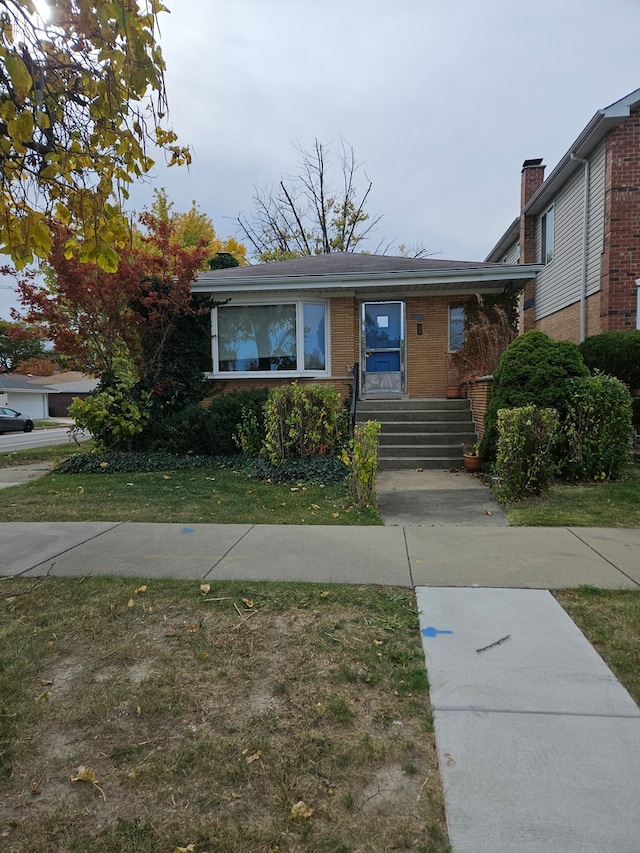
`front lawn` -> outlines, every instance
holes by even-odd
[[[640,527],[640,466],[636,465],[629,469],[624,479],[620,481],[573,485],[558,484],[553,487],[547,497],[505,505],[503,509],[510,525],[515,526],[623,527],[630,528]]]
[[[412,850],[418,853],[449,853],[424,662],[414,595],[406,589],[283,584],[153,581],[87,578],[83,580],[48,578],[0,580],[0,831],[4,850],[22,853],[155,853],[180,849],[196,853],[283,853]]]
[[[75,474],[51,474],[28,484],[4,490],[0,511],[0,521],[42,522],[47,521],[107,521],[201,523],[374,525],[382,523],[374,508],[362,511],[352,508],[345,485],[280,485],[253,478],[232,470],[213,467],[146,473]]]

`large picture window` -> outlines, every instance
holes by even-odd
[[[213,324],[214,339],[213,366],[214,374],[265,374],[280,372],[295,375],[327,373],[327,305],[321,302],[293,301],[284,303],[225,305],[214,309]]]

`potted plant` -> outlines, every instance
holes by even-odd
[[[474,444],[463,448],[463,462],[465,470],[472,472],[477,472],[481,471],[482,465],[484,460],[479,451],[479,445],[477,442]]]
[[[462,384],[459,377],[459,372],[455,362],[455,354],[451,353],[447,353],[447,377],[445,389],[445,395],[446,399],[457,399],[462,397]]]

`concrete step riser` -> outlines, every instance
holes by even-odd
[[[401,458],[418,456],[439,458],[444,457],[457,458],[462,465],[462,448],[450,445],[434,446],[435,445],[424,446],[397,445],[386,447],[379,447],[378,457],[387,459],[393,457]]]
[[[456,422],[394,422],[382,423],[380,435],[401,434],[421,434],[425,435],[436,434],[447,434],[458,435],[463,433],[474,432],[473,425],[470,420]]]
[[[472,444],[476,441],[475,433],[469,431],[455,435],[449,434],[434,435],[414,434],[402,434],[402,433],[387,435],[383,433],[379,435],[379,448],[387,448],[400,445],[407,445],[415,447],[448,446],[454,448],[462,454],[464,445]]]
[[[461,458],[447,457],[438,458],[428,457],[408,457],[404,458],[379,459],[379,470],[384,471],[399,469],[403,470],[420,468],[426,470],[449,470],[455,468],[462,468],[462,462]]]
[[[437,409],[445,409],[450,411],[470,409],[470,403],[468,399],[454,400],[448,400],[444,399],[414,400],[396,400],[362,401],[357,403],[357,411],[401,411],[407,409],[419,411],[427,411]]]
[[[423,423],[437,422],[441,423],[452,422],[471,422],[471,415],[470,411],[465,411],[451,412],[434,410],[429,413],[414,411],[364,413],[358,411],[356,421],[363,422],[370,420],[376,420],[382,423],[425,422]]]

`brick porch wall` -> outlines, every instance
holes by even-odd
[[[489,406],[491,396],[492,378],[485,380],[477,380],[466,385],[466,394],[470,401],[476,430],[479,440],[483,437],[485,431],[484,418]]]

